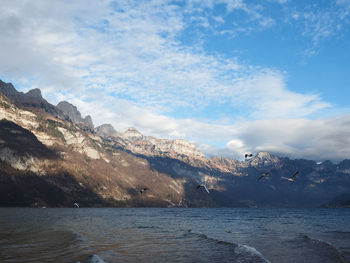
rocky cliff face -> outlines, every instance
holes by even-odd
[[[123,151],[117,150],[105,144],[101,137],[93,133],[85,131],[70,121],[57,118],[51,115],[35,113],[17,107],[7,98],[0,94],[0,161],[0,206],[71,206],[75,201],[84,206],[181,206],[185,204],[184,184],[186,180],[173,178],[166,174],[151,169],[149,163],[146,159],[134,156]],[[144,187],[148,187],[147,191],[141,195],[139,190]]]
[[[0,92],[8,98],[15,101],[16,97],[22,96],[18,94],[24,94],[22,93],[17,92],[17,91],[11,83],[6,83],[0,80]]]
[[[96,133],[103,137],[107,138],[111,136],[116,136],[117,134],[117,132],[111,124],[103,124],[95,128]]]
[[[195,145],[185,140],[180,139],[174,140],[159,139],[152,136],[145,136],[138,131],[137,129],[133,128],[129,128],[124,131],[120,132],[116,132],[112,125],[105,124],[96,128],[96,132],[101,136],[108,140],[116,146],[122,147],[130,151],[135,154],[139,154],[149,156],[165,156],[173,158],[177,158],[181,159],[186,158],[205,159],[205,155],[195,148]]]
[[[94,130],[94,126],[90,115],[89,115],[84,118],[82,118],[81,114],[78,110],[77,107],[65,101],[64,101],[57,103],[56,107],[62,111],[65,115],[69,117],[69,119],[79,126],[81,128],[87,131],[92,131]]]
[[[350,164],[347,160],[337,165],[327,161],[318,165],[314,161],[306,160],[293,160],[272,155],[266,152],[259,152],[247,161],[240,161],[218,156],[207,158],[190,143],[183,140],[165,140],[143,135],[134,128],[130,128],[123,132],[116,132],[112,126],[108,126],[111,132],[102,133],[98,132],[109,144],[116,148],[125,150],[147,159],[152,168],[170,175],[174,178],[186,178],[196,182],[204,182],[211,190],[211,196],[216,204],[229,206],[317,206],[326,203],[339,193],[350,191],[350,176],[347,175]],[[291,183],[281,177],[289,178],[296,170],[300,172],[295,182]],[[258,181],[259,175],[269,171],[270,176]]]
[[[350,160],[345,160],[337,165],[327,161],[319,164],[309,160],[293,160],[272,155],[266,152],[257,153],[248,161],[240,161],[218,156],[207,158],[188,141],[160,139],[142,134],[133,127],[119,132],[110,125],[103,125],[96,128],[94,134],[78,124],[83,120],[78,110],[70,103],[64,110],[71,109],[69,120],[44,111],[28,111],[26,106],[0,94],[0,151],[0,206],[35,206],[39,205],[52,206],[70,206],[77,201],[83,206],[281,206],[317,206],[328,203],[338,196],[347,196],[350,191]],[[9,83],[1,91],[15,98],[19,93]],[[38,101],[41,97],[40,90],[34,90],[24,95]],[[281,177],[290,177],[295,171],[300,171],[293,184]],[[201,182],[209,187],[210,194],[195,187]],[[271,175],[258,181],[259,176],[266,171]],[[147,186],[148,190],[141,194],[140,189]]]
[[[50,114],[58,118],[62,118],[64,117],[62,112],[54,106],[46,101],[43,97],[42,99],[41,91],[38,89],[34,89],[27,92],[28,93],[19,92],[15,89],[11,83],[6,83],[0,80],[0,93],[4,95],[15,105],[22,108],[27,108],[31,110],[45,112]]]

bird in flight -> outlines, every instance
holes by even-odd
[[[197,190],[201,188],[202,186],[208,194],[210,193],[206,186],[207,185],[201,184],[199,184],[196,188]]]
[[[261,180],[263,178],[269,177],[270,172],[266,172],[264,173],[260,176],[259,177],[257,180]]]
[[[290,182],[294,182],[295,180],[296,175],[300,172],[299,171],[298,169],[292,176],[291,178],[282,177],[280,178],[285,179],[289,181]]]
[[[247,157],[252,157],[254,155],[250,153],[248,154],[247,152],[245,155],[245,159],[249,158]]]
[[[142,196],[143,192],[147,191],[145,190],[150,190],[146,187],[142,188],[139,190]]]

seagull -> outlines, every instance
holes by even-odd
[[[201,188],[202,187],[205,189],[208,194],[210,193],[206,186],[206,185],[203,184],[199,184],[196,188],[197,190]]]
[[[147,190],[150,190],[146,187],[142,188],[140,190],[141,196],[143,193],[144,192]]]
[[[79,205],[76,201],[73,205],[74,207],[79,208]]]
[[[251,154],[247,154],[246,152],[245,157],[246,160],[248,157],[252,157],[254,155],[250,153]]]
[[[270,172],[266,172],[264,173],[260,176],[259,177],[257,180],[261,180],[262,178],[269,177]]]
[[[289,181],[290,182],[294,182],[295,180],[296,175],[300,172],[299,171],[298,169],[292,176],[291,178],[282,177],[280,178],[285,179]]]

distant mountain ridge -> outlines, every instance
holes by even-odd
[[[346,199],[350,190],[350,160],[345,160],[337,164],[328,161],[318,164],[311,160],[295,159],[275,156],[265,152],[257,153],[245,162],[219,156],[207,158],[191,143],[183,139],[173,140],[162,139],[144,135],[134,128],[129,128],[123,131],[116,131],[112,125],[106,124],[94,128],[90,116],[83,118],[77,108],[68,102],[61,102],[57,107],[50,104],[42,98],[40,90],[36,89],[24,94],[15,90],[12,84],[0,82],[0,206],[69,206],[77,201],[84,206],[144,206],[215,207],[220,206],[267,207],[312,207],[330,204],[336,206],[349,204]],[[281,177],[290,177],[295,171],[300,171],[293,184]],[[211,193],[196,188],[199,183],[205,184]],[[269,176],[258,181],[258,176],[269,171]],[[143,194],[138,190],[145,187],[149,189]],[[53,195],[45,189],[51,189]]]
[[[68,102],[64,101],[60,102],[55,106],[59,109],[69,117],[74,123],[79,125],[82,129],[90,131],[94,131],[94,126],[90,115],[88,115],[84,118],[82,118],[81,114],[78,110],[76,106],[73,105]]]
[[[171,140],[163,139],[159,139],[155,137],[151,136],[145,136],[139,132],[136,128],[131,127],[121,132],[116,132],[111,124],[97,127],[96,130],[97,134],[106,139],[117,147],[121,147],[131,151],[136,154],[141,154],[149,156],[159,155],[160,156],[165,155],[169,157],[175,157],[186,156],[194,158],[205,158],[205,155],[197,149],[196,149],[194,144],[182,139]]]
[[[0,93],[4,94],[7,98],[11,100],[16,106],[21,107],[34,108],[42,110],[56,117],[63,117],[63,113],[57,108],[51,104],[46,101],[42,96],[40,89],[33,89],[25,93],[17,91],[11,83],[6,83],[0,80]]]
[[[117,134],[117,132],[111,124],[103,124],[95,128],[95,130],[100,136],[105,137],[113,136]]]

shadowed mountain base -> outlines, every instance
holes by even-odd
[[[91,190],[86,188],[81,187],[74,177],[70,174],[52,175],[39,176],[30,172],[22,172],[15,170],[4,163],[0,163],[0,206],[5,207],[24,207],[28,206],[33,207],[40,207],[44,206],[55,207],[72,207],[75,202],[78,202],[81,207],[107,206],[110,204],[103,200]]]

